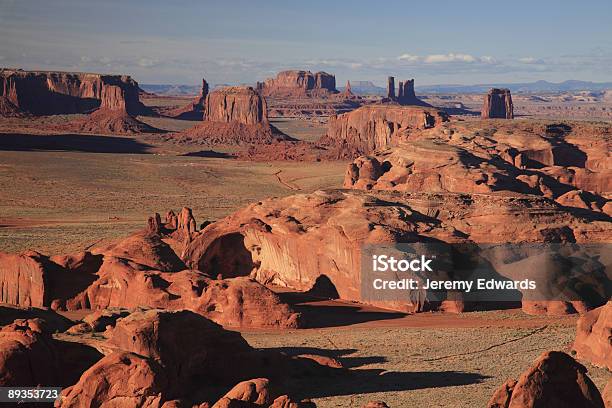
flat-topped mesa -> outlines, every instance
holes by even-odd
[[[209,93],[206,100],[204,116],[206,121],[215,122],[228,123],[235,122],[247,125],[253,125],[257,124],[268,123],[266,100],[252,87],[225,87]]]
[[[345,145],[362,154],[369,154],[378,149],[396,145],[404,135],[413,130],[432,128],[448,120],[447,114],[435,108],[416,106],[402,106],[395,104],[375,104],[363,106],[353,111],[336,116],[332,116],[329,121],[327,134],[323,137],[323,141],[333,143]]]
[[[109,106],[115,107],[124,106],[128,113],[136,115],[145,109],[139,100],[139,90],[138,83],[129,76],[121,75],[106,75],[90,73],[53,72],[45,71],[29,71],[2,69],[0,73],[0,97],[4,97],[20,110],[36,115],[63,114],[82,113],[92,111],[105,103]],[[105,93],[105,87],[114,87]]]
[[[281,97],[327,96],[331,94],[337,94],[336,84],[336,80],[334,75],[324,72],[319,72],[313,73],[310,71],[294,70],[279,72],[275,78],[266,79],[264,83],[259,83],[258,86],[264,96]]]
[[[510,90],[506,88],[491,88],[485,96],[483,106],[481,113],[481,117],[485,119],[491,118],[512,119],[514,118],[513,111],[513,104]]]

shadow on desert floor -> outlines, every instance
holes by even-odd
[[[359,367],[372,364],[378,364],[386,362],[386,358],[381,356],[350,356],[359,350],[352,349],[335,349],[330,350],[311,347],[281,347],[274,349],[266,349],[285,353],[290,356],[296,356],[302,354],[312,354],[323,355],[334,358],[341,362],[345,368],[349,368],[352,370],[339,370],[333,375],[319,375],[306,371],[302,375],[288,378],[286,386],[290,389],[293,394],[302,398],[320,398],[349,395],[399,391],[406,391],[422,389],[449,387],[474,384],[480,383],[489,377],[476,373],[457,371],[425,371],[403,372],[388,371],[377,368],[368,368],[356,369]]]
[[[5,151],[64,151],[98,153],[126,153],[147,154],[152,146],[129,137],[67,134],[57,135],[38,135],[11,133],[2,133],[0,136],[0,150]]]
[[[277,293],[283,301],[291,305],[293,309],[301,314],[307,328],[318,328],[346,326],[373,321],[377,321],[393,319],[397,319],[407,316],[404,313],[380,310],[369,310],[362,305],[354,305],[313,296],[300,292],[286,292],[284,293]]]

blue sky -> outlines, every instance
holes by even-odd
[[[576,79],[612,82],[612,0],[569,1],[559,0],[503,1],[317,1],[174,1],[0,0],[0,66],[21,67],[27,69],[55,69],[132,74],[141,83],[198,83],[203,76],[213,83],[249,83],[269,77],[284,69],[324,70],[336,74],[339,85],[348,80],[369,80],[382,85],[387,75],[416,79],[416,85],[451,83],[462,84]]]

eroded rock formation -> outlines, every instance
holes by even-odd
[[[481,113],[481,117],[484,119],[491,119],[495,118],[506,119],[514,119],[512,97],[509,89],[491,88],[485,97]]]
[[[196,234],[195,223],[190,210],[184,209],[179,217],[170,217],[170,223],[162,224],[158,216],[152,218],[145,230],[136,233],[114,244],[76,255],[47,257],[35,252],[18,255],[0,254],[0,282],[3,288],[1,301],[22,306],[50,307],[63,310],[125,308],[131,309],[139,307],[162,308],[172,310],[189,309],[208,317],[221,324],[233,327],[299,327],[303,324],[299,316],[272,291],[261,284],[247,277],[236,274],[232,279],[216,280],[202,271],[188,270],[175,251],[180,251]],[[88,324],[93,329],[97,324],[93,322]],[[90,331],[86,326],[77,330]]]
[[[37,115],[84,113],[100,107],[105,99],[107,105],[123,104],[128,113],[133,115],[141,113],[145,109],[139,100],[139,93],[138,83],[128,76],[62,72],[13,70],[3,69],[0,73],[0,97],[6,97],[14,106],[22,111]],[[108,87],[113,87],[112,91],[104,90]]]
[[[350,112],[336,116],[330,118],[325,140],[338,144],[344,144],[366,154],[370,153],[378,149],[384,148],[398,144],[400,140],[414,130],[432,128],[448,120],[447,115],[437,109],[411,106],[385,105],[367,105]]]
[[[348,188],[408,191],[427,191],[506,194],[521,193],[535,194],[553,199],[561,205],[611,215],[607,199],[611,191],[609,158],[600,153],[610,148],[611,142],[609,129],[593,125],[578,125],[544,124],[536,128],[515,122],[509,122],[506,126],[491,130],[493,137],[487,137],[460,123],[446,123],[442,127],[420,132],[411,132],[409,139],[400,140],[398,145],[377,154],[357,158],[347,169],[344,186]],[[565,129],[560,133],[553,130]]]
[[[570,408],[576,407],[595,408],[603,408],[604,404],[601,396],[597,388],[587,375],[587,369],[565,353],[554,351],[550,351],[542,354],[529,369],[524,372],[517,380],[509,380],[498,389],[487,404],[487,408],[526,408],[547,407]]]
[[[202,120],[203,118],[206,103],[206,99],[209,92],[209,85],[205,79],[202,79],[202,87],[199,94],[195,99],[195,100],[185,106],[170,111],[167,115],[178,119],[189,120]]]
[[[322,71],[314,73],[309,71],[293,70],[279,72],[275,78],[267,79],[261,86],[262,95],[273,97],[285,97],[326,96],[337,93],[335,76]]]
[[[196,140],[210,144],[227,144],[231,145],[247,143],[270,143],[281,140],[293,140],[268,123],[266,101],[253,87],[226,87],[215,90],[207,95],[204,116],[205,120],[194,127],[173,135],[172,138],[179,141],[187,142]]]
[[[266,200],[248,207],[204,229],[185,249],[182,257],[190,268],[226,276],[249,275],[264,283],[272,283],[303,291],[311,289],[324,274],[336,289],[341,299],[370,302],[362,297],[360,276],[361,248],[368,244],[439,241],[454,243],[481,242],[575,242],[606,242],[610,235],[607,222],[578,218],[548,199],[519,194],[508,197],[498,195],[377,192],[367,193],[356,191],[320,191],[313,194]],[[463,311],[463,301],[438,302],[421,293],[405,301],[375,301],[371,303],[391,309],[411,312],[435,309]],[[577,303],[573,311],[597,307],[607,300],[605,293],[606,277],[598,274],[592,287],[600,296]],[[234,255],[221,263],[218,261],[222,253]],[[502,269],[500,264],[500,271],[514,275],[518,270]],[[561,276],[549,276],[542,278],[557,281]],[[574,294],[576,300],[584,299],[578,294]],[[304,252],[312,255],[305,258]]]
[[[576,352],[577,359],[588,361],[594,365],[612,370],[612,301],[605,305],[590,311],[581,316],[577,324],[576,338],[573,347]]]

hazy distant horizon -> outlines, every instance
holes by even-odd
[[[612,1],[595,0],[586,4],[545,0],[537,2],[522,0],[494,8],[489,1],[476,0],[468,2],[440,1],[433,6],[422,2],[388,1],[375,4],[367,1],[335,2],[315,0],[305,3],[234,1],[229,2],[191,1],[163,2],[159,0],[143,1],[25,0],[5,0],[0,7],[0,66],[28,69],[79,71],[130,74],[142,84],[196,84],[204,77],[212,83],[255,83],[286,69],[322,70],[336,75],[338,86],[355,77],[382,86],[388,74],[403,78],[415,78],[417,86],[448,84],[465,85],[495,83],[520,83],[541,80],[561,82],[567,79],[598,82],[612,82]]]

